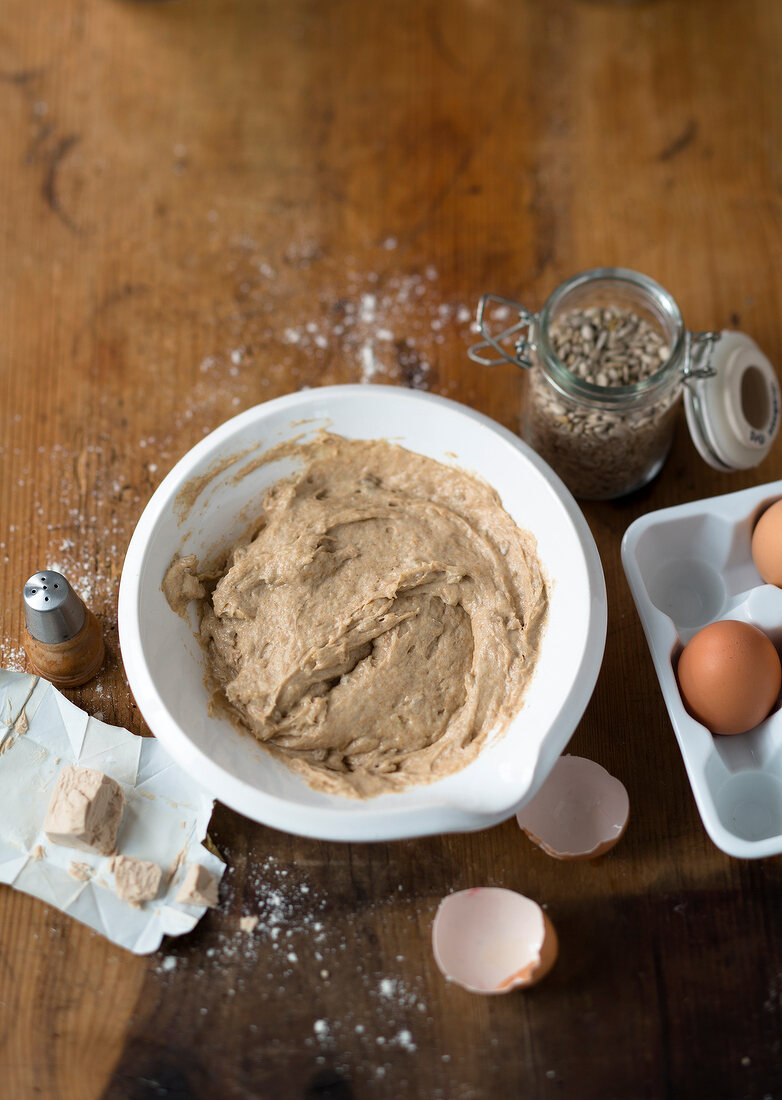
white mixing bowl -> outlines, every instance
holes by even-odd
[[[538,456],[515,435],[479,413],[445,398],[391,387],[347,385],[308,390],[273,400],[241,413],[208,435],[180,460],[158,488],[140,518],[125,558],[119,594],[119,629],[122,655],[132,692],[150,728],[178,764],[214,797],[253,819],[286,831],[322,839],[367,841],[485,828],[511,816],[534,794],[565,747],[591,697],[602,659],[606,630],[605,584],[596,546],[580,510],[562,482]],[[258,465],[239,479],[235,475],[273,445],[298,436],[308,438],[323,427],[349,438],[387,438],[423,455],[476,472],[497,489],[509,514],[537,537],[539,555],[550,582],[550,612],[537,667],[522,708],[504,735],[491,739],[470,766],[437,782],[362,801],[316,792],[223,716],[209,715],[203,652],[194,637],[195,611],[190,627],[169,608],[160,586],[173,556],[192,552],[201,560],[233,542],[260,511],[264,490],[296,467],[291,459]]]

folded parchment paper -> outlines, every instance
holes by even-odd
[[[177,935],[190,931],[206,910],[174,901],[188,863],[201,863],[220,881],[225,865],[202,845],[211,815],[214,801],[172,762],[155,738],[141,737],[91,718],[42,678],[0,669],[0,881],[37,897],[91,927],[119,945],[137,954],[148,954],[158,947],[164,934]],[[119,854],[156,862],[164,870],[160,897],[137,908],[116,897],[110,858],[52,844],[41,829],[57,775],[68,764],[84,765],[102,771],[121,784],[127,801],[116,845]],[[80,882],[68,869],[74,863],[73,872],[88,879]]]

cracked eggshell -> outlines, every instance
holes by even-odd
[[[552,857],[564,860],[592,859],[604,854],[616,844],[626,830],[629,814],[629,799],[625,786],[596,762],[577,756],[565,755],[560,757],[540,790],[516,815],[518,823],[530,839]]]
[[[448,895],[440,902],[433,924],[432,942],[435,961],[445,977],[472,992],[483,994],[505,993],[515,988],[531,986],[543,978],[553,966],[558,954],[557,936],[551,921],[536,902],[514,891],[501,888],[478,887]]]

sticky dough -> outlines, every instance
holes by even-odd
[[[175,560],[163,586],[174,608],[201,596],[201,637],[218,690],[235,718],[272,752],[303,775],[311,785],[328,792],[365,797],[437,779],[471,762],[491,732],[504,729],[519,709],[535,663],[548,603],[533,535],[516,527],[494,490],[474,476],[383,441],[353,441],[327,434],[295,451],[303,465],[296,475],[273,486],[265,496],[262,526],[255,537],[236,546],[216,581],[199,576],[194,558]]]

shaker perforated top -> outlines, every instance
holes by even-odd
[[[86,620],[86,607],[61,573],[51,570],[43,570],[33,574],[25,584],[23,595],[26,627],[32,638],[47,644],[53,644],[70,640],[80,632]]]

